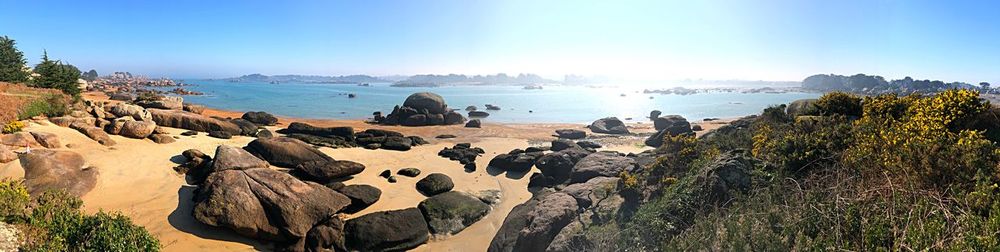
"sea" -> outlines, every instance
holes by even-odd
[[[686,95],[672,94],[645,94],[641,90],[657,88],[649,86],[592,87],[552,85],[537,89],[525,89],[520,86],[454,86],[432,87],[392,87],[390,83],[371,83],[367,86],[352,84],[285,83],[275,84],[260,82],[231,82],[219,80],[188,80],[185,89],[205,93],[201,95],[184,96],[185,102],[199,104],[218,109],[238,111],[264,111],[281,116],[300,118],[329,119],[368,119],[376,110],[388,115],[395,106],[403,103],[408,95],[418,92],[432,92],[443,96],[449,107],[465,113],[466,106],[474,106],[485,111],[485,103],[499,106],[502,110],[489,110],[490,115],[482,120],[488,122],[511,123],[589,123],[599,118],[614,117],[627,121],[645,121],[652,110],[659,110],[665,115],[680,115],[692,121],[699,121],[706,118],[730,118],[758,114],[767,106],[783,104],[799,99],[820,97],[821,93],[792,92],[778,93],[704,92]],[[348,94],[354,94],[355,98],[349,98]]]

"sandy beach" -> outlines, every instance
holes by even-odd
[[[538,168],[524,174],[499,173],[486,168],[486,163],[496,155],[517,148],[548,145],[555,129],[585,127],[577,124],[499,124],[485,123],[481,129],[465,128],[461,125],[416,127],[386,126],[372,125],[359,120],[329,120],[281,118],[279,125],[268,128],[274,131],[293,121],[305,122],[319,126],[351,126],[358,130],[377,128],[393,130],[409,135],[419,135],[432,143],[418,146],[409,151],[371,150],[360,148],[335,149],[323,147],[321,151],[338,160],[350,160],[364,164],[367,168],[344,184],[369,184],[382,190],[381,199],[361,212],[345,216],[347,219],[373,212],[413,207],[426,198],[415,189],[415,182],[430,173],[443,173],[451,177],[455,183],[454,190],[474,193],[484,190],[500,190],[502,200],[485,217],[452,237],[435,237],[428,243],[418,247],[416,251],[484,251],[506,216],[513,207],[529,199],[531,195],[527,188],[528,176]],[[179,154],[188,149],[197,149],[211,155],[218,145],[244,146],[255,138],[239,136],[227,140],[208,137],[204,133],[194,136],[178,136],[186,130],[167,128],[169,134],[180,137],[175,143],[157,144],[149,140],[111,136],[117,145],[110,147],[103,146],[72,129],[41,122],[31,124],[24,130],[53,133],[58,135],[64,145],[73,146],[67,149],[82,154],[88,165],[95,167],[99,172],[97,187],[83,197],[85,211],[89,212],[106,211],[117,211],[131,217],[134,222],[145,227],[160,240],[165,251],[234,251],[269,250],[271,246],[240,236],[229,230],[214,228],[200,223],[191,216],[193,204],[191,198],[195,187],[187,184],[183,175],[177,174],[172,168],[185,159]],[[470,142],[475,147],[482,147],[487,152],[477,159],[478,167],[477,171],[467,172],[458,162],[437,156],[437,151],[461,142]],[[613,137],[594,135],[592,139],[606,146],[600,150],[612,150],[625,153],[642,151],[649,148],[639,145],[644,137]],[[377,174],[387,169],[394,171],[407,167],[419,168],[423,172],[416,178],[400,176],[398,183],[389,183]],[[12,178],[24,177],[18,161],[0,165],[0,176]],[[225,117],[240,117],[240,112],[207,109],[203,114]],[[630,130],[641,133],[653,131],[651,123],[630,124]],[[724,124],[729,120],[720,120],[709,122],[693,122],[702,125],[706,132]],[[435,139],[440,134],[456,135],[451,139]],[[87,99],[100,100],[104,97],[90,93]]]

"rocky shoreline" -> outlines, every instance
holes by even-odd
[[[174,222],[221,227],[256,241],[272,243],[275,249],[299,250],[342,249],[364,250],[454,248],[471,241],[484,249],[509,243],[500,235],[521,227],[504,221],[512,214],[524,214],[524,208],[539,200],[559,206],[565,197],[547,196],[553,187],[561,195],[610,184],[617,172],[634,169],[635,155],[644,149],[634,145],[647,135],[663,134],[665,127],[638,124],[626,125],[613,118],[601,119],[589,126],[553,124],[519,125],[482,124],[479,129],[456,125],[412,127],[372,125],[357,121],[297,120],[277,117],[264,112],[235,113],[209,109],[166,97],[122,102],[91,98],[87,107],[68,116],[34,120],[26,134],[5,135],[1,146],[18,146],[21,140],[36,148],[31,157],[4,164],[1,175],[24,166],[25,174],[6,175],[34,181],[68,172],[84,172],[61,184],[30,184],[35,191],[50,188],[68,189],[83,197],[90,207],[116,209],[116,205],[135,203],[134,197],[121,197],[119,192],[109,192],[122,181],[142,181],[149,178],[116,165],[124,153],[143,153],[170,157],[142,162],[144,171],[168,169],[178,179],[155,184],[158,191],[195,190],[163,199],[189,214],[169,219],[155,213],[133,216],[158,231],[160,239],[171,237],[199,244],[214,241],[191,237],[192,228],[178,228]],[[443,132],[452,133],[452,138],[433,138]],[[407,107],[423,110],[431,111],[412,102]],[[434,112],[455,112],[444,106]],[[414,160],[427,164],[406,165]],[[574,166],[587,166],[571,172]]]

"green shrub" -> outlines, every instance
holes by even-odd
[[[134,224],[126,217],[117,213],[111,214],[100,212],[94,215],[87,215],[81,212],[82,200],[62,191],[47,191],[31,200],[23,183],[3,179],[0,183],[0,220],[17,225],[23,236],[21,251],[159,251],[159,241],[142,227]]]
[[[2,179],[0,182],[0,221],[7,222],[9,223],[22,220],[26,216],[29,204],[31,200],[27,190],[22,182],[6,179]]]
[[[825,94],[817,100],[816,107],[819,111],[821,115],[842,115],[852,117],[860,117],[862,114],[862,99],[854,95],[842,92],[831,92],[826,94]]]
[[[64,97],[57,95],[48,95],[43,99],[35,100],[29,103],[25,107],[21,109],[18,115],[18,120],[24,120],[35,116],[44,115],[50,117],[55,117],[62,116],[68,113],[69,107]]]

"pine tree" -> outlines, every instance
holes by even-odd
[[[54,61],[48,58],[47,51],[43,53],[42,61],[36,66],[34,70],[39,76],[33,80],[32,85],[36,87],[58,89],[69,95],[78,96],[81,92],[79,88],[78,83],[81,73],[75,66],[69,64],[65,64],[58,60]]]
[[[29,73],[24,70],[27,63],[22,52],[17,49],[15,41],[5,36],[0,37],[0,81],[9,82],[23,82],[28,81]]]

